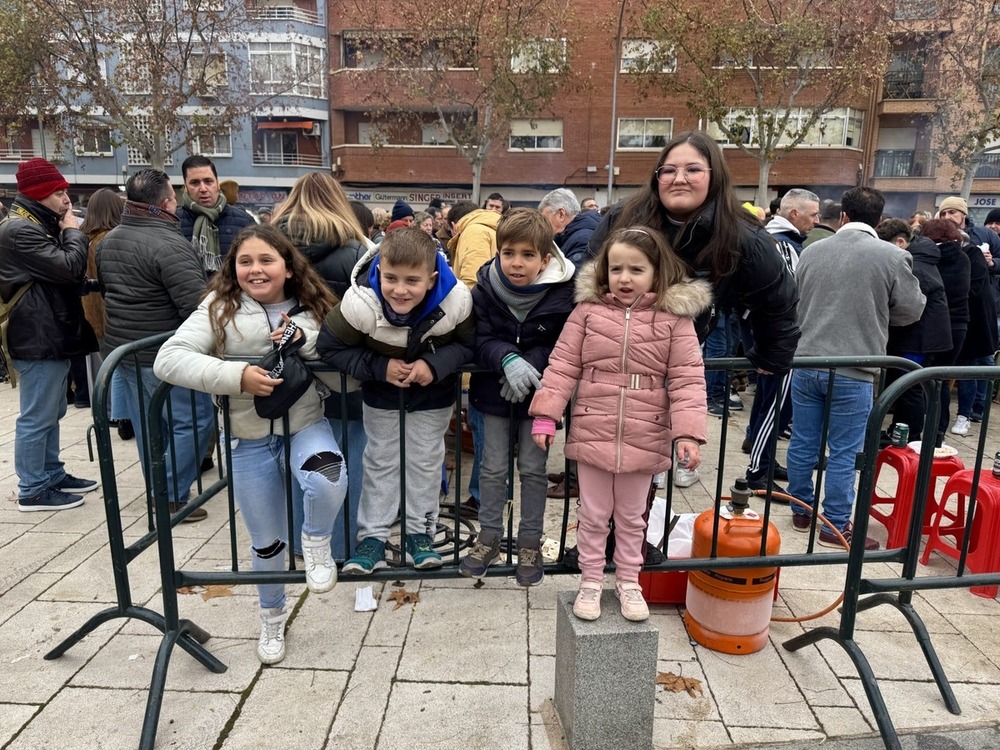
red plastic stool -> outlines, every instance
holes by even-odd
[[[889,446],[879,452],[877,458],[875,482],[869,514],[888,529],[887,549],[906,546],[909,527],[910,517],[914,501],[919,454],[908,447]],[[936,480],[941,477],[949,477],[965,468],[962,462],[956,455],[942,458],[935,457],[932,462],[931,475],[925,512],[923,534],[930,533],[932,516],[939,504],[935,496]],[[898,478],[895,494],[891,496],[880,495],[876,484],[885,465],[895,470]]]
[[[976,504],[965,567],[972,573],[1000,572],[1000,502],[1000,481],[993,476],[991,471],[981,471]],[[937,551],[957,561],[960,557],[966,519],[966,499],[970,496],[975,471],[963,470],[952,475],[946,484],[940,504],[935,509],[935,521],[932,525],[924,552],[920,559],[921,564],[927,565],[931,551]],[[988,598],[996,598],[999,586],[972,586],[971,593]],[[948,500],[952,495],[956,496],[956,510],[954,514],[946,508]],[[945,537],[951,538],[951,543],[944,542]]]

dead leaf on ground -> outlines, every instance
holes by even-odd
[[[665,673],[657,672],[656,683],[663,686],[664,690],[672,692],[680,692],[685,691],[692,697],[704,696],[701,684],[701,681],[695,678],[679,676],[670,672]]]
[[[220,597],[228,597],[234,595],[231,585],[208,585],[202,593],[202,597],[204,601]]]
[[[389,592],[389,598],[396,602],[393,611],[397,610],[407,603],[415,604],[420,601],[419,594],[414,591],[408,591],[404,589]]]
[[[181,587],[177,589],[177,593],[184,595],[189,595],[201,592],[201,587]]]

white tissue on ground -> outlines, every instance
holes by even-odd
[[[377,609],[378,605],[374,597],[372,585],[356,589],[355,604],[355,611],[360,612],[373,611]]]

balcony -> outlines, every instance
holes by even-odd
[[[320,167],[324,166],[324,157],[320,155],[285,153],[270,153],[254,152],[253,165],[258,166],[299,167]]]
[[[883,98],[896,100],[903,99],[925,99],[930,98],[926,77],[923,71],[917,72],[897,72],[889,71],[885,77],[883,91]]]
[[[314,11],[305,10],[294,6],[263,6],[249,9],[248,14],[252,19],[271,21],[294,21],[316,25],[320,24],[319,14]]]
[[[935,164],[932,152],[928,150],[877,150],[875,154],[875,158],[873,176],[877,178],[912,178],[933,177]]]
[[[42,158],[41,153],[30,148],[25,149],[0,147],[0,162],[21,162],[33,158]]]
[[[975,177],[982,179],[1000,179],[1000,152],[996,153],[988,153],[983,155],[975,173]]]

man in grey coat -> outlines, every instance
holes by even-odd
[[[156,169],[144,169],[132,175],[126,183],[127,199],[119,226],[111,230],[98,246],[97,267],[105,297],[107,322],[104,343],[106,351],[156,334],[174,331],[197,307],[206,288],[206,277],[202,262],[191,243],[183,237],[176,213],[177,200],[168,176]],[[167,490],[171,513],[179,511],[189,498],[190,490],[198,475],[200,464],[215,428],[214,407],[210,395],[174,387],[170,396],[172,446],[166,451]],[[136,430],[136,445],[147,480],[151,480],[143,426],[149,400],[160,382],[151,372],[157,349],[142,350],[137,367],[130,358],[119,367],[126,382],[126,410]],[[187,515],[186,522],[202,520],[208,515],[200,508]]]
[[[912,257],[894,244],[879,239],[874,228],[879,222],[885,202],[881,192],[861,186],[847,191],[842,198],[842,225],[834,235],[804,248],[795,271],[799,290],[798,316],[802,334],[795,356],[885,356],[889,326],[904,326],[919,320],[926,300],[912,271]],[[829,456],[822,513],[850,543],[853,537],[855,459],[862,446],[873,397],[873,384],[879,369],[843,367],[834,375],[828,435]],[[815,508],[813,472],[817,465],[830,375],[826,370],[797,369],[792,375],[793,429],[787,455],[788,493]],[[812,525],[809,512],[793,504],[793,528],[807,533]],[[823,526],[818,539],[820,545],[837,548],[841,546],[836,534]],[[878,549],[877,541],[865,539],[865,549]]]

